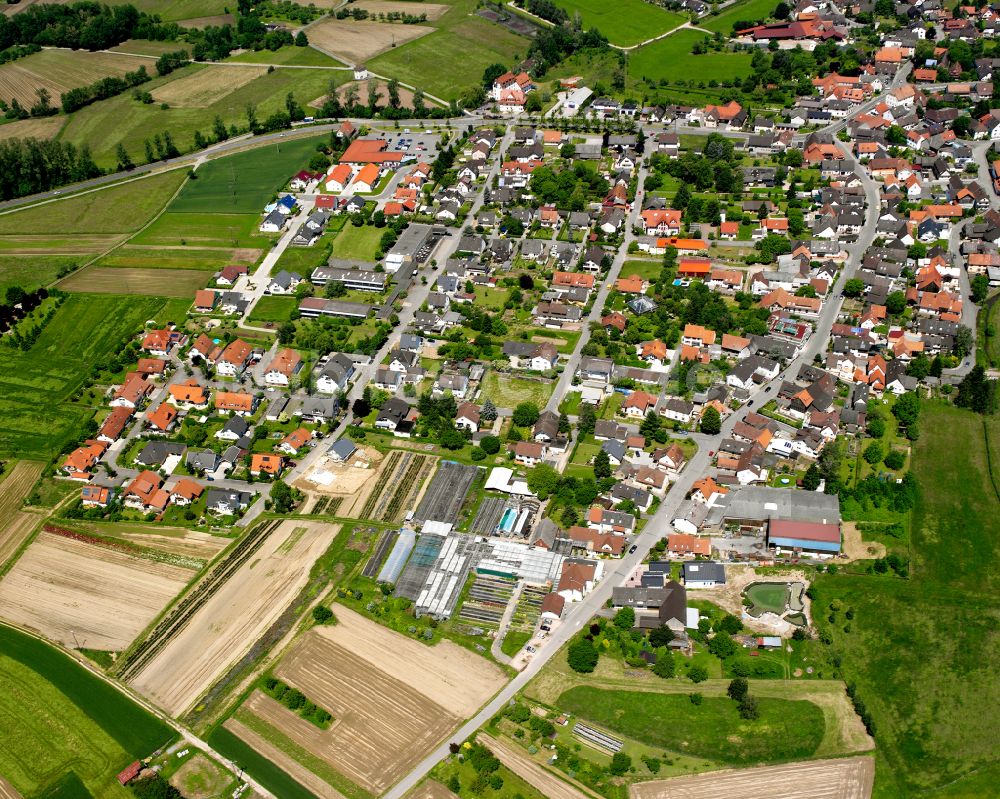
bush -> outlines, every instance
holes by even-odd
[[[695,683],[699,683],[708,679],[708,671],[704,666],[698,665],[694,665],[688,671],[688,676],[691,681]]]
[[[739,702],[749,693],[749,684],[747,680],[741,677],[738,677],[730,681],[727,691],[728,696],[732,699]]]
[[[631,757],[623,752],[616,752],[612,758],[609,769],[612,775],[620,776],[628,772],[632,765]]]
[[[905,456],[900,452],[894,450],[886,454],[883,462],[887,468],[894,470],[898,470],[902,468],[905,462]]]
[[[567,652],[567,658],[569,666],[575,671],[582,673],[589,673],[593,671],[597,664],[599,657],[598,652],[589,638],[579,638],[570,645]]]
[[[312,616],[314,621],[318,624],[327,624],[336,621],[333,613],[331,609],[325,606],[320,605],[312,608]]]
[[[675,662],[671,653],[667,652],[658,656],[657,660],[652,669],[653,673],[664,679],[668,679],[675,676]]]
[[[756,699],[747,693],[740,701],[739,706],[739,713],[741,717],[746,720],[756,720],[759,716],[759,711]]]

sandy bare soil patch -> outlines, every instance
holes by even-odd
[[[855,522],[844,522],[842,526],[843,540],[843,552],[849,560],[869,559],[883,557],[886,553],[886,548],[884,544],[874,541],[864,541],[860,532]]]
[[[6,562],[24,542],[30,533],[41,520],[41,515],[23,509],[23,501],[39,478],[44,468],[44,463],[32,461],[20,461],[13,465],[7,464],[9,472],[0,483],[0,565]]]
[[[630,787],[631,799],[715,799],[721,796],[737,796],[741,799],[866,799],[870,798],[874,777],[874,758],[861,756],[841,759],[803,762],[774,766],[722,771],[635,784]]]
[[[5,140],[13,138],[33,138],[44,140],[53,138],[65,124],[67,118],[58,116],[22,120],[0,125],[0,140]]]
[[[269,761],[280,768],[321,799],[345,799],[342,794],[301,765],[289,755],[247,726],[234,718],[230,718],[223,725]]]
[[[350,81],[337,89],[338,98],[343,101],[352,86],[360,103],[368,103],[369,80]],[[384,105],[388,104],[389,98],[387,82],[375,80],[379,98],[378,103]],[[414,92],[401,86],[398,91],[400,101],[403,106],[412,107]],[[309,105],[321,107],[325,101],[325,95]]]
[[[42,531],[0,583],[0,613],[6,619],[38,631],[49,638],[71,647],[116,651],[123,650],[184,587],[194,575],[194,570],[137,557],[108,548]]]
[[[512,746],[484,733],[480,733],[478,737],[479,742],[487,746],[505,766],[538,790],[549,799],[591,799],[591,795],[576,788],[550,772],[530,758],[527,754],[515,746]]]
[[[504,672],[484,658],[450,641],[444,640],[431,647],[382,626],[340,604],[334,610],[338,621],[337,625],[317,627],[313,630],[318,636],[343,646],[391,676],[419,691],[449,712],[462,717],[471,716],[506,683]]]
[[[357,0],[351,7],[367,10],[370,14],[387,13],[385,14],[396,12],[418,16],[425,13],[428,20],[436,20],[451,8],[447,4],[418,3],[388,0]]]
[[[382,454],[374,448],[361,446],[347,464],[337,463],[327,457],[320,458],[307,473],[293,483],[297,488],[323,495],[356,497],[376,481],[383,458]],[[350,500],[345,500],[346,504],[350,505]]]
[[[445,786],[435,780],[428,779],[408,794],[406,799],[458,799],[460,798]]]
[[[422,36],[433,32],[436,28],[419,25],[407,25],[366,21],[328,19],[309,28],[308,34],[310,43],[315,47],[332,55],[348,64],[362,64],[369,59],[392,48],[393,44],[398,47]]]
[[[192,74],[167,83],[154,90],[154,99],[159,103],[165,102],[172,106],[194,108],[208,107],[264,74],[267,67],[214,65],[205,67]]]
[[[330,546],[340,527],[316,522],[286,521],[269,534],[256,553],[233,574],[194,614],[190,620],[142,669],[131,681],[134,687],[173,715],[179,715],[196,701],[206,689],[252,646],[289,605],[308,580],[310,566]]]

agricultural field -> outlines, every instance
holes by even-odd
[[[49,286],[60,273],[73,269],[82,263],[84,259],[79,256],[64,256],[32,254],[0,255],[0,293],[4,293],[9,286],[18,286],[29,291],[42,286]]]
[[[43,236],[47,239],[56,236],[130,233],[139,229],[157,214],[167,203],[181,185],[185,178],[184,170],[174,170],[152,176],[130,180],[105,188],[40,203],[24,209],[0,213],[0,235],[5,243],[29,236]]]
[[[256,213],[210,214],[175,211],[171,208],[164,213],[128,242],[133,246],[183,247],[190,246],[194,248],[259,248],[270,240],[257,232],[260,216]]]
[[[542,382],[503,375],[491,371],[483,381],[480,392],[480,398],[491,398],[498,408],[507,408],[512,409],[522,402],[534,402],[540,410],[544,407],[552,392],[554,384],[549,382]]]
[[[988,780],[1000,780],[992,734],[995,718],[981,709],[1000,705],[1000,688],[997,681],[996,623],[1000,615],[1000,548],[995,533],[1000,504],[995,488],[1000,420],[982,417],[936,402],[921,404],[921,436],[913,446],[912,468],[920,489],[911,518],[909,579],[853,573],[818,576],[813,585],[815,606],[825,608],[815,621],[832,639],[831,650],[842,657],[844,678],[856,688],[875,725],[876,755],[875,797],[920,796],[977,796]],[[826,607],[836,599],[844,610],[828,622]],[[844,613],[850,608],[853,618],[848,625]]]
[[[161,523],[88,521],[74,520],[67,523],[74,529],[108,539],[118,539],[151,550],[157,550],[167,554],[196,561],[199,567],[203,566],[230,543],[232,539],[203,532],[189,530],[184,528],[167,526]]]
[[[433,32],[434,28],[424,25],[408,25],[368,20],[338,19],[331,17],[309,28],[309,39],[312,46],[347,64],[365,64],[374,57],[395,47],[402,47],[407,43]],[[414,6],[413,13],[417,13],[420,7]]]
[[[291,174],[304,167],[320,142],[326,141],[326,137],[311,136],[287,141],[209,161],[198,169],[196,179],[189,181],[168,208],[169,213],[220,214],[261,214],[264,205],[286,184]]]
[[[284,521],[269,533],[264,533],[256,548],[242,552],[246,557],[232,562],[237,567],[226,574],[226,578],[211,582],[226,566],[225,560],[203,581],[211,587],[200,592],[197,585],[189,595],[199,599],[180,611],[186,614],[186,625],[167,629],[172,622],[169,616],[162,622],[164,634],[157,628],[140,648],[140,655],[128,665],[126,676],[134,687],[173,715],[179,715],[188,708],[231,666],[247,651],[286,609],[308,580],[310,567],[327,549],[339,531],[338,527],[314,522]],[[234,548],[228,557],[240,556],[241,549]]]
[[[45,464],[37,461],[19,461],[5,464],[5,473],[0,476],[0,568],[17,551],[33,529],[41,520],[40,516],[23,509],[23,502],[41,475]]]
[[[164,109],[159,103],[145,104],[137,101],[128,93],[108,99],[79,110],[70,116],[59,138],[78,145],[90,144],[96,162],[103,167],[112,167],[117,163],[116,146],[122,143],[136,163],[144,162],[144,140],[153,138],[155,134],[169,131],[176,146],[183,152],[192,150],[194,133],[198,131],[211,138],[213,121],[217,115],[229,126],[247,127],[246,108],[253,105],[260,120],[283,108],[289,91],[303,107],[327,93],[331,83],[338,85],[351,77],[350,71],[277,68],[239,86],[227,85],[227,73],[239,68],[254,72],[254,67],[236,67],[232,65],[191,65],[145,84],[146,89],[156,97],[172,83],[184,81],[196,73],[207,72],[208,77],[185,82],[189,96],[179,95],[176,104]],[[291,132],[280,146],[282,152],[294,141]],[[187,105],[193,102],[205,102],[208,95],[218,96],[207,105]],[[294,172],[305,164],[297,164]],[[213,210],[226,211],[225,206]]]
[[[264,322],[282,323],[290,320],[292,315],[298,307],[298,300],[294,297],[288,297],[265,295],[260,298],[254,306],[248,320],[252,324],[258,324]]]
[[[158,103],[165,103],[181,108],[206,108],[218,102],[232,92],[250,83],[257,78],[266,73],[266,67],[258,66],[218,66],[209,66],[191,72],[184,77],[164,84],[157,88],[153,94],[154,100]]]
[[[167,21],[175,21],[186,20],[223,14],[231,4],[224,0],[129,0],[138,10],[157,14]]]
[[[154,558],[152,553],[124,545],[108,544],[69,532],[65,534],[43,531],[31,544],[0,582],[0,614],[6,620],[35,631],[67,647],[112,651],[123,650],[185,586],[197,573],[192,563],[179,558]]]
[[[660,35],[680,25],[685,21],[685,17],[642,0],[625,0],[611,4],[598,0],[555,0],[557,6],[565,9],[571,18],[579,12],[584,30],[595,27],[608,38],[610,43],[621,46],[632,46]]]
[[[415,453],[409,450],[391,450],[384,460],[376,483],[363,504],[355,503],[353,513],[358,518],[397,522],[402,521],[407,511],[414,509],[425,483],[433,471],[437,461],[437,457]]]
[[[57,116],[11,121],[0,125],[0,140],[15,138],[33,138],[47,140],[55,137],[61,129],[65,121],[65,117]]]
[[[134,759],[147,756],[174,737],[172,730],[121,693],[96,677],[61,652],[39,640],[4,625],[0,630],[0,718],[17,721],[0,725],[0,773],[24,797],[38,796],[56,784],[76,783],[78,789],[58,795],[77,798],[88,795],[96,799],[128,799],[132,794],[116,782],[115,775]]]
[[[866,756],[732,770],[633,784],[630,791],[632,799],[713,799],[720,796],[738,796],[742,799],[870,799],[874,775],[874,759]]]
[[[698,26],[715,32],[719,32],[727,36],[731,34],[733,24],[741,20],[750,21],[770,18],[778,4],[772,0],[740,0],[716,16],[711,16],[699,21]]]
[[[205,287],[211,276],[203,272],[185,269],[173,269],[121,268],[93,265],[59,282],[59,288],[69,292],[140,295],[183,298],[191,298],[195,291]]]
[[[432,648],[387,629],[342,606],[334,606],[338,624],[313,628],[300,639],[275,669],[276,677],[297,688],[334,716],[335,722],[323,731],[259,692],[252,695],[235,717],[237,724],[270,732],[272,743],[285,752],[299,752],[297,772],[310,770],[310,756],[332,766],[342,776],[365,791],[381,793],[417,763],[419,759],[463,719],[471,715],[503,685],[505,678],[501,671],[486,660],[446,640]],[[227,722],[227,727],[242,737],[241,727]],[[332,787],[343,791],[342,783]]]
[[[629,76],[634,80],[647,79],[653,81],[665,80],[671,82],[682,77],[688,80],[695,79],[699,81],[741,79],[750,73],[751,55],[743,53],[713,52],[692,56],[691,49],[694,44],[708,37],[705,33],[693,30],[680,30],[663,39],[640,48],[631,54],[629,60]]]
[[[171,247],[155,247],[148,245],[125,244],[97,260],[94,265],[99,268],[122,269],[132,272],[140,279],[146,271],[151,279],[159,283],[163,281],[154,274],[160,270],[200,272],[215,272],[232,263],[253,266],[262,255],[261,250],[250,248],[231,249],[227,248],[189,248],[183,245]],[[211,276],[204,273],[198,280],[187,275],[183,280],[195,283],[202,279],[206,284]]]
[[[146,320],[180,319],[184,312],[175,301],[159,298],[98,295],[69,295],[28,352],[7,348],[0,350],[0,456],[51,458],[78,436],[84,422],[97,408],[74,399],[73,395],[82,385],[93,367],[101,365],[110,353],[118,349],[127,337],[139,331]]]
[[[238,63],[265,64],[281,66],[306,66],[343,67],[344,64],[312,47],[299,47],[292,45],[283,47],[276,51],[265,50],[260,52],[252,51],[245,52],[227,59],[222,63]]]
[[[50,93],[50,105],[59,107],[61,94],[71,89],[90,84],[104,77],[113,76],[119,77],[144,65],[155,74],[148,60],[118,53],[90,52],[84,50],[46,49],[23,58],[0,65],[0,97],[8,102],[16,98],[22,106],[29,107],[37,101],[36,90],[44,88]]]
[[[581,685],[570,689],[560,696],[556,704],[559,709],[597,724],[610,731],[649,745],[729,764],[750,764],[808,758],[814,754],[824,735],[824,720],[821,708],[808,701],[758,697],[760,719],[750,722],[741,719],[735,702],[726,697],[706,696],[701,705],[693,706],[687,695],[599,689]]]
[[[518,55],[525,56],[528,44],[527,39],[481,18],[467,16],[471,3],[458,4],[447,14],[439,20],[439,30],[401,47],[397,47],[369,61],[367,65],[374,72],[396,78],[446,101],[457,99],[469,89],[480,85],[483,70],[492,63],[509,63]],[[397,26],[407,28],[414,26]]]

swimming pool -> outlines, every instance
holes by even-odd
[[[517,519],[517,511],[512,508],[507,508],[502,515],[499,525],[500,532],[508,533],[512,530]]]

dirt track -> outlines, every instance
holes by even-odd
[[[481,732],[478,737],[479,742],[487,746],[504,765],[542,793],[548,799],[591,799],[591,794],[579,790],[548,771],[515,746],[510,745]]]
[[[44,532],[36,539],[0,583],[0,608],[4,618],[39,632],[69,647],[116,651],[124,649],[183,588],[194,576],[194,570],[136,557],[111,549]]]
[[[803,762],[774,766],[722,771],[635,784],[630,787],[630,799],[715,799],[728,796],[744,799],[866,799],[870,798],[874,777],[874,758],[862,757]]]
[[[253,557],[241,566],[224,585],[203,604],[191,620],[149,662],[132,681],[134,687],[173,715],[179,715],[196,701],[218,677],[249,649],[288,606],[308,580],[310,567],[329,546],[339,531],[339,526],[303,521],[286,521],[270,535]]]
[[[17,792],[12,785],[1,776],[0,777],[0,799],[22,799],[21,794]],[[430,795],[428,795],[428,799],[430,799]]]

